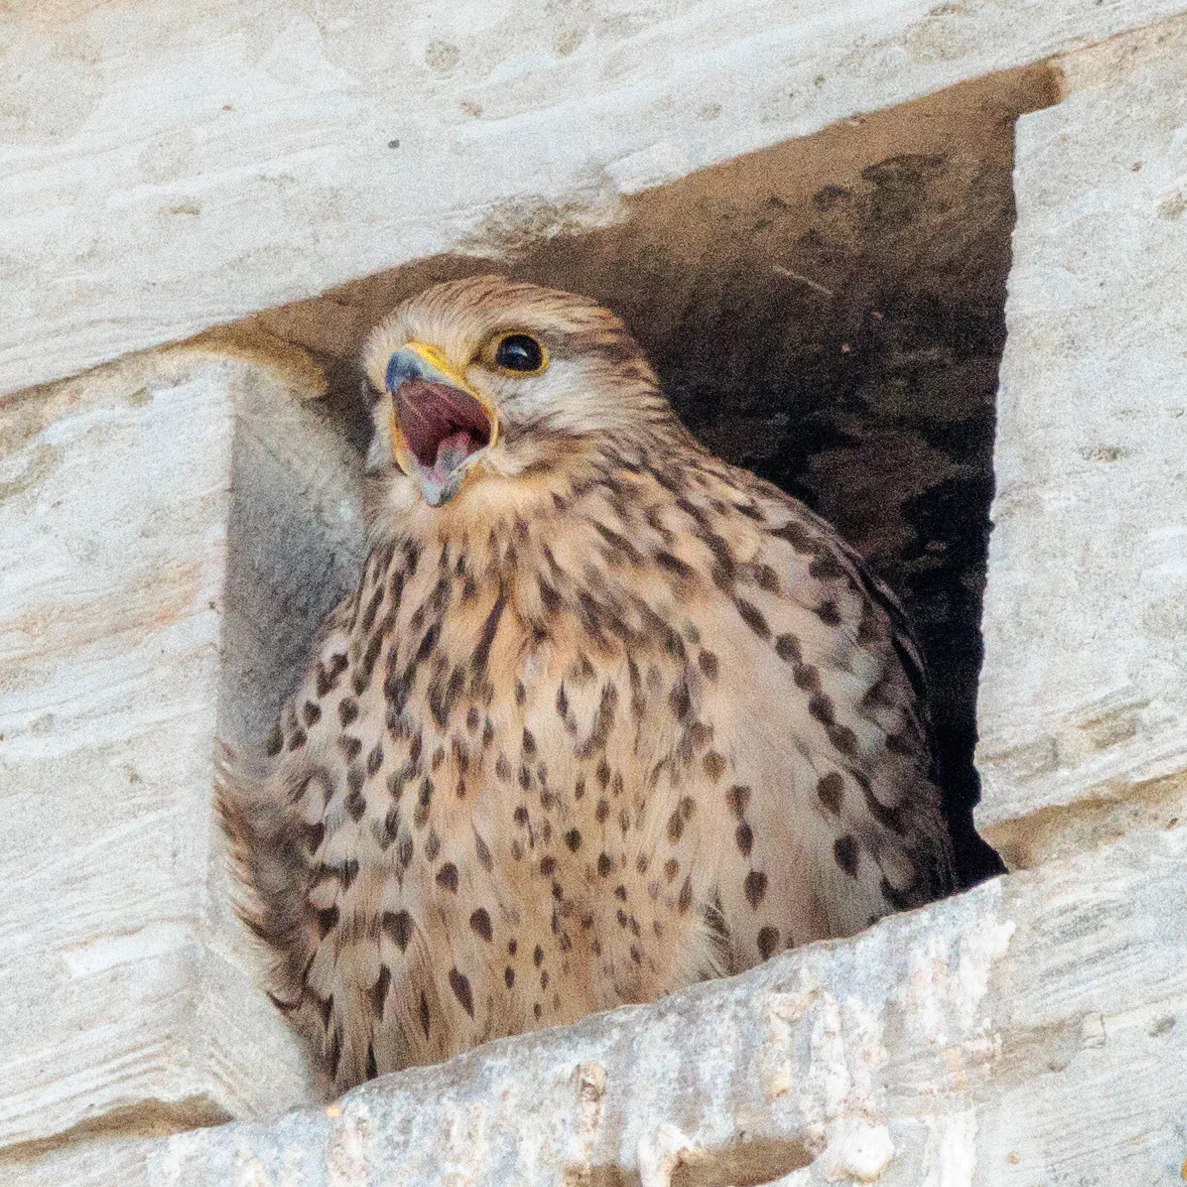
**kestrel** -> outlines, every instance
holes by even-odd
[[[220,785],[220,806],[247,892],[246,919],[275,955],[271,991],[311,1038],[337,1088],[404,1066],[436,1062],[492,1038],[561,1023],[620,1004],[648,1002],[700,978],[740,971],[796,944],[853,933],[890,911],[927,902],[952,888],[950,845],[930,764],[921,664],[899,607],[832,528],[779,489],[710,455],[682,428],[641,351],[617,317],[588,299],[492,276],[439,284],[400,306],[372,333],[364,354],[376,430],[367,512],[370,548],[357,590],[328,617],[304,680],[284,710],[258,768],[231,764]]]

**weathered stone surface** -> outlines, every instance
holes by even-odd
[[[1158,826],[1071,861],[1047,858],[1184,815],[1182,632],[1182,394],[1186,31],[1180,22],[1065,59],[1066,104],[1023,121],[1018,175],[1023,217],[1015,245],[982,725],[987,825],[1014,865],[1046,864],[845,942],[794,953],[746,976],[369,1085],[327,1110],[137,1142],[119,1138],[272,1113],[312,1094],[298,1049],[254,985],[253,957],[233,920],[207,797],[214,729],[235,746],[258,742],[312,629],[358,561],[356,424],[301,401],[320,381],[296,355],[290,373],[183,351],[0,403],[0,804],[6,824],[0,871],[9,892],[0,915],[0,1145],[0,1179],[40,1185],[469,1183],[723,1187],[724,1183],[1137,1184],[1172,1181],[1184,1163],[1187,1101],[1187,834]],[[276,2],[245,8],[243,39],[202,39],[206,15],[144,17],[136,34],[164,50],[143,143],[124,142],[129,96],[144,95],[143,55],[108,53],[137,2],[107,12],[62,4],[9,18],[25,65],[47,46],[48,61],[2,76],[26,107],[12,123],[19,209],[0,206],[0,288],[16,311],[0,344],[0,389],[172,335],[441,246],[518,252],[516,265],[565,281],[572,239],[530,248],[531,237],[624,215],[616,196],[841,115],[863,94],[883,103],[1177,6],[1012,3],[836,13],[809,29],[697,6],[590,29],[568,58],[536,75],[542,52],[499,48],[509,15],[424,48],[427,73],[366,88],[391,63],[369,29],[371,57],[335,58],[356,32],[294,8],[281,30]],[[810,410],[837,435],[775,476],[805,485],[857,534],[925,530],[897,512],[880,523],[845,484],[892,431],[933,444],[924,425],[959,404],[959,384],[928,380],[925,408],[909,358],[937,347],[940,369],[968,364],[967,442],[982,443],[989,320],[962,357],[957,334],[897,338],[835,404],[763,406],[771,379],[734,392],[749,426],[710,413],[705,373],[735,329],[760,325],[757,292],[735,292],[708,311],[692,298],[738,241],[712,222],[722,210],[811,294],[836,296],[828,317],[887,310],[886,293],[860,287],[919,250],[921,276],[955,278],[935,297],[992,305],[998,272],[974,284],[968,256],[999,263],[1000,143],[982,157],[927,151],[920,133],[908,160],[852,158],[846,196],[803,188],[746,160],[718,177],[770,186],[770,212],[703,188],[650,195],[654,227],[692,193],[707,201],[689,220],[705,258],[657,331],[685,414],[717,449],[775,470],[785,454],[760,454],[778,416]],[[444,179],[424,188],[373,173],[375,130],[415,94],[414,174]],[[360,330],[359,305],[333,298],[269,320],[331,351]],[[536,105],[563,74],[607,124],[573,136],[571,104]],[[683,267],[640,254],[639,305]],[[966,240],[940,207],[963,194],[984,202]],[[525,143],[548,146],[548,162],[527,161],[531,190],[505,164]],[[66,175],[81,152],[102,153],[93,182]],[[204,123],[193,112],[223,85],[239,90]],[[73,130],[70,105],[91,86],[100,98]],[[851,343],[848,323],[822,336],[819,356]],[[762,218],[799,254],[775,260]],[[680,357],[680,346],[717,325],[700,358]],[[728,374],[749,384],[764,368],[753,359]],[[825,315],[783,300],[778,318]],[[804,84],[779,108],[787,70]],[[67,1148],[51,1151],[36,1139],[66,1131]],[[806,84],[814,52],[832,73]],[[692,96],[704,138],[686,135]],[[805,340],[771,335],[793,357]],[[519,7],[528,40],[544,28]],[[203,86],[180,94],[196,61]],[[857,18],[876,41],[856,46]]]
[[[1007,308],[1008,336],[998,405],[997,488],[984,625],[986,656],[980,700],[978,762],[985,788],[977,824],[1014,868],[1118,835],[1137,825],[1187,817],[1187,372],[1187,22],[1181,19],[1064,59],[1065,96],[1061,104],[1019,120],[1016,179],[1019,214]]]
[[[191,349],[135,358],[93,375],[0,402],[0,794],[4,839],[0,852],[0,1001],[0,1145],[45,1138],[76,1126],[100,1130],[113,1113],[125,1128],[190,1125],[272,1111],[312,1097],[302,1053],[260,990],[246,934],[230,915],[221,843],[210,800],[216,716],[225,717],[228,740],[251,740],[260,727],[237,710],[243,684],[255,678],[268,684],[287,644],[278,617],[304,637],[334,591],[334,565],[357,559],[359,529],[353,506],[358,461],[319,410],[297,402],[321,377],[295,350],[265,366]],[[220,607],[233,596],[236,608],[223,624]]]
[[[548,0],[484,0],[444,7],[426,0],[394,6],[381,0],[335,7],[294,0],[207,5],[131,0],[113,6],[62,0],[6,5],[0,27],[0,391],[15,390],[432,253],[458,249],[484,253],[524,236],[614,219],[624,196],[720,161],[975,77],[1020,65],[1184,10],[1184,0],[1004,0],[995,4],[847,0],[824,7],[767,0],[677,0],[654,6],[630,0],[559,6]]]
[[[777,1182],[785,1187],[877,1181],[889,1187],[1046,1187],[1055,1182],[1121,1185],[1177,1182],[1187,1116],[1187,829],[1136,834],[1113,848],[986,884],[964,896],[881,924],[853,940],[810,946],[732,980],[704,983],[652,1007],[620,1009],[571,1027],[498,1042],[443,1065],[382,1078],[324,1110],[47,1158],[29,1171],[29,1185],[121,1183],[157,1187],[431,1185],[710,1187]]]

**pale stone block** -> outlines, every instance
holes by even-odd
[[[243,928],[231,918],[221,836],[210,809],[216,721],[232,743],[258,738],[284,670],[335,592],[338,570],[356,564],[361,535],[355,511],[359,462],[319,409],[299,402],[321,376],[295,351],[266,365],[192,349],[136,358],[71,382],[0,401],[0,808],[4,821],[0,876],[6,888],[0,916],[0,1146],[32,1141],[76,1127],[92,1134],[110,1124],[141,1132],[275,1112],[314,1095],[300,1047],[257,986],[258,971]],[[239,708],[251,699],[255,718]]]
[[[984,785],[976,823],[1012,867],[1026,866],[1050,854],[1108,839],[1136,826],[1187,818],[1187,228],[1187,21],[1179,20],[1062,60],[1067,95],[1059,105],[1019,120],[1016,180],[1019,213],[1007,309],[1008,334],[998,403],[997,484],[984,616],[985,661],[980,697],[978,762]]]
[[[1184,10],[1185,0],[939,3],[934,0],[835,0],[827,5],[765,0],[676,0],[652,6],[629,0],[557,6],[552,0],[366,1],[334,6],[299,0],[256,0],[248,6],[139,0],[110,5],[63,1],[6,5],[0,21],[0,392],[11,391],[438,252],[496,255],[528,238],[617,219],[624,197],[704,167],[995,71],[1012,69]]]
[[[1187,1124],[1187,990],[1187,828],[1126,838],[1115,846],[986,884],[967,895],[887,920],[852,940],[808,946],[733,979],[703,983],[651,1007],[623,1008],[562,1028],[493,1043],[445,1064],[384,1077],[349,1093],[337,1104],[280,1118],[54,1155],[24,1166],[28,1187],[90,1187],[117,1181],[124,1187],[356,1187],[381,1183],[388,1187],[619,1187],[718,1187],[738,1183],[801,1187],[878,1182],[886,1187],[1047,1187],[1057,1182],[1133,1187],[1178,1181]]]

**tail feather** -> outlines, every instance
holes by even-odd
[[[261,943],[264,952],[266,992],[272,1002],[318,1045],[325,1040],[324,1028],[315,1024],[325,1007],[307,990],[306,977],[315,949],[303,906],[306,902],[311,873],[302,842],[304,828],[270,780],[256,778],[232,750],[220,743],[215,762],[215,810],[226,839],[234,882],[232,906],[238,918]]]

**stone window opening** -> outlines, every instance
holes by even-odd
[[[462,252],[434,258],[347,285],[322,297],[261,314],[244,327],[301,346],[322,361],[330,380],[320,411],[355,455],[364,456],[370,428],[358,399],[355,362],[366,332],[403,298],[442,280],[488,271],[593,296],[622,315],[645,349],[683,421],[711,451],[778,484],[835,524],[902,598],[922,644],[932,682],[931,711],[961,887],[968,887],[1005,869],[972,825],[978,787],[973,761],[981,596],[985,583],[997,371],[1005,338],[1004,303],[1014,214],[1010,175],[1015,118],[1054,101],[1056,83],[1048,67],[999,74],[728,162],[638,195],[610,226],[575,229],[563,208],[498,210]],[[253,504],[236,511],[237,530],[268,534],[281,519],[273,573],[261,573],[257,562],[273,545],[260,540],[232,553],[232,624],[241,604],[267,620],[253,635],[264,654],[234,659],[226,678],[234,687],[220,720],[236,742],[257,747],[300,672],[311,624],[354,585],[338,530],[330,532],[318,562],[320,527],[289,527],[285,508]],[[334,577],[312,590],[304,567],[290,567],[295,548]],[[247,443],[241,467],[258,467],[257,453]],[[241,662],[256,672],[252,681],[234,670]],[[235,556],[253,558],[239,577]]]

